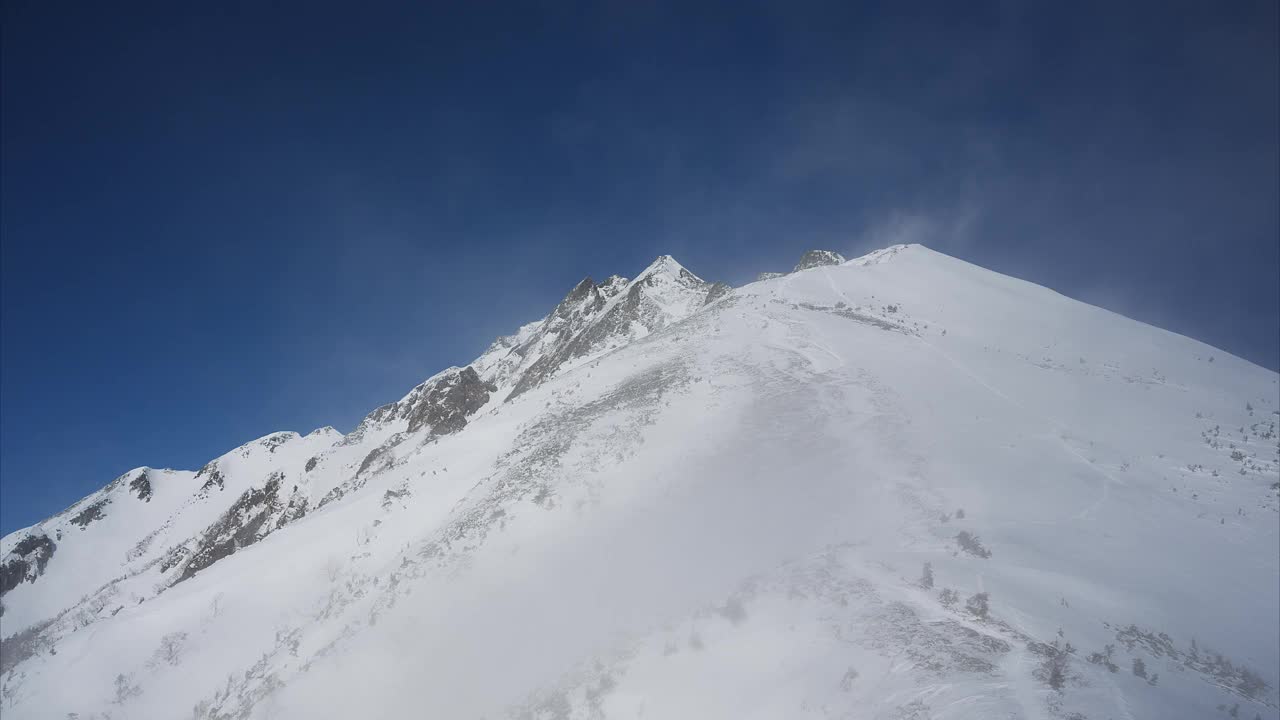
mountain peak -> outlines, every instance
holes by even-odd
[[[688,287],[701,287],[706,282],[688,270],[670,255],[664,255],[659,256],[643,271],[632,282],[630,286],[634,287],[654,284],[655,280],[660,277],[669,277],[680,285]]]
[[[629,281],[625,278],[616,274],[610,276],[602,283],[598,287],[602,294],[607,298],[611,298],[626,288]]]
[[[551,313],[551,317],[563,317],[571,314],[576,310],[580,311],[583,304],[592,298],[598,296],[597,285],[591,277],[587,276],[576,285],[561,301]]]
[[[472,364],[440,370],[396,402],[375,410],[352,432],[272,433],[191,471],[134,469],[44,522],[0,538],[1,663],[6,709],[25,717],[169,717],[173,707],[195,707],[197,717],[359,717],[373,707],[444,717],[622,717],[641,696],[658,717],[743,718],[742,687],[780,688],[777,707],[830,706],[832,714],[1049,717],[1061,706],[1088,717],[1206,717],[1225,705],[1280,706],[1269,678],[1280,677],[1275,644],[1276,374],[1197,343],[915,245],[896,245],[814,272],[739,287],[700,281],[669,256],[660,256],[636,279],[581,280],[553,313],[500,340]],[[759,644],[788,655],[788,667],[734,662],[735,650]],[[1166,678],[1120,678],[1111,674],[1139,659]],[[801,257],[800,271],[844,260],[831,251]],[[692,684],[710,688],[704,706],[687,708]],[[1232,612],[1210,612],[1224,587],[1231,589]],[[370,661],[393,654],[404,673]]]
[[[837,265],[845,262],[845,258],[838,252],[827,250],[810,250],[805,252],[796,266],[794,267],[793,272],[797,272],[815,267],[833,265]]]
[[[664,254],[658,256],[649,266],[636,277],[637,281],[656,273],[663,273],[678,276],[682,273],[687,273],[693,275],[688,270],[671,255]]]

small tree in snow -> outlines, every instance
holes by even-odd
[[[113,704],[121,705],[129,699],[138,695],[141,693],[141,689],[136,685],[131,684],[129,678],[123,674],[118,674],[115,680],[115,688],[116,696]]]
[[[983,546],[978,536],[968,531],[960,531],[955,538],[961,548],[968,553],[985,559],[991,557],[991,552]]]
[[[1058,641],[1055,641],[1041,668],[1045,682],[1054,690],[1060,691],[1065,687],[1067,680],[1067,665],[1069,661],[1069,655],[1066,649],[1058,647]]]
[[[187,635],[185,632],[173,632],[162,637],[160,645],[157,651],[157,657],[161,660],[171,665],[176,665],[180,661],[183,648]]]
[[[850,667],[843,676],[841,682],[841,689],[845,691],[851,690],[854,682],[859,676],[857,670],[852,667]]]
[[[980,619],[986,619],[989,614],[989,597],[987,592],[980,592],[970,597],[966,602],[966,609],[972,614]]]
[[[931,563],[925,561],[923,568],[920,584],[924,589],[932,589],[934,586],[934,577]]]

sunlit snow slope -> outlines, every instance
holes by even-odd
[[[1280,718],[1280,543],[1277,375],[1219,350],[912,244],[847,261],[832,252],[807,253],[795,270],[736,289],[704,281],[665,255],[634,279],[583,280],[548,316],[499,341],[467,368],[448,368],[369,416],[352,432],[275,433],[236,449],[193,473],[137,468],[53,518],[0,540],[3,636],[0,710],[6,718],[895,718]]]

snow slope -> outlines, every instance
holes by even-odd
[[[197,473],[137,469],[47,521],[1,539],[4,641],[0,701],[5,717],[218,718],[402,717],[629,718],[1141,718],[1280,717],[1280,532],[1277,375],[1219,350],[912,244],[847,261],[834,253],[807,253],[795,270],[732,290],[702,280],[665,255],[634,279],[584,280],[546,317],[499,341],[468,367],[445,370],[367,417],[353,432],[276,433],[225,454]]]

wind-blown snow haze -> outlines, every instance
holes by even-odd
[[[442,369],[344,434],[332,428],[267,434],[188,470],[134,468],[55,516],[0,539],[0,705],[6,718],[526,718],[1071,718],[1280,717],[1280,491],[1277,374],[1221,350],[912,243],[853,258],[817,249],[738,288],[717,281],[718,267],[687,268],[666,254],[630,278],[583,279],[542,319],[514,330],[465,366]]]

